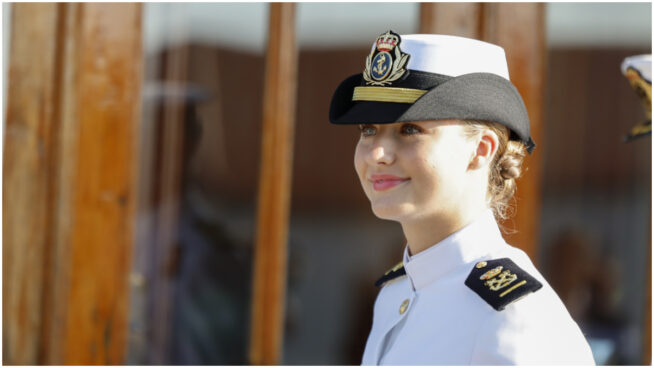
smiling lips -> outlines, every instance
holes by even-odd
[[[384,175],[375,174],[370,177],[370,179],[373,183],[374,190],[379,191],[386,190],[392,188],[409,180],[408,178],[403,178],[391,175],[383,174]]]

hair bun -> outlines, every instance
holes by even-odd
[[[518,178],[521,174],[521,167],[524,156],[523,150],[519,147],[515,145],[515,142],[509,142],[503,156],[499,159],[498,165],[500,169],[500,174],[503,179],[507,180],[514,179]]]
[[[502,177],[506,180],[514,179],[520,176],[520,169],[516,166],[512,166],[510,167],[502,167],[501,172]]]

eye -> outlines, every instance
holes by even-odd
[[[401,134],[404,135],[410,135],[419,134],[423,132],[423,129],[416,125],[412,124],[403,124],[401,127]]]
[[[375,127],[371,125],[359,125],[359,129],[361,132],[361,136],[364,137],[368,137],[373,135],[376,134],[376,130],[377,131]]]

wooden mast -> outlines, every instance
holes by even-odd
[[[296,98],[297,72],[297,52],[295,38],[294,3],[270,3],[270,9],[268,50],[267,48],[264,94],[263,119],[257,218],[250,339],[250,363],[256,365],[280,364],[282,347],[285,305],[287,264],[287,248],[292,169],[293,144]]]

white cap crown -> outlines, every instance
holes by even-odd
[[[410,55],[407,65],[408,69],[416,70],[456,77],[464,74],[485,72],[495,74],[509,80],[509,74],[504,49],[500,46],[477,40],[468,38],[446,35],[417,34],[401,35],[401,42],[399,46],[402,51]],[[373,44],[373,48],[377,45]]]

